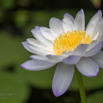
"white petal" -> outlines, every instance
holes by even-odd
[[[103,67],[103,51],[98,52],[97,54],[90,58],[92,58],[97,64],[98,62],[98,64],[102,69]]]
[[[48,40],[44,37],[43,36],[40,31],[40,29],[37,25],[36,28],[37,29],[32,29],[31,31],[34,37],[41,42],[49,47],[50,46],[52,45],[52,42]]]
[[[74,21],[73,19],[74,19],[70,14],[66,13],[65,15],[64,13],[63,23],[63,27],[65,32],[67,32],[69,30],[70,31],[74,30],[74,23],[73,25]]]
[[[75,64],[80,60],[81,56],[73,55],[72,55],[68,57],[63,59],[62,61],[67,64],[73,65],[74,64]]]
[[[33,53],[28,47],[29,43],[25,41],[26,42],[22,42],[23,47],[30,52]]]
[[[73,51],[68,51],[70,52],[64,52],[63,51],[62,56],[67,57],[68,57],[73,54]]]
[[[81,58],[80,60],[76,65],[76,66],[79,71],[80,72],[84,75],[89,77],[93,77],[97,75],[99,71],[99,67],[98,64],[89,58]]]
[[[88,51],[86,53],[84,56],[85,57],[90,57],[98,53],[102,47],[103,45],[103,41],[101,41],[98,43]]]
[[[87,52],[88,51],[91,49],[100,42],[103,41],[103,35],[101,33],[101,35],[97,40],[93,40],[90,44],[88,44]]]
[[[52,29],[57,35],[58,37],[59,34],[64,32],[63,27],[63,22],[60,20],[54,17],[50,19],[49,25],[50,29]]]
[[[56,62],[50,59],[45,56],[37,55],[31,55],[30,57],[32,60],[41,61],[54,62]]]
[[[86,34],[90,34],[91,38],[93,35],[93,33],[96,26],[101,17],[100,12],[99,10],[91,19],[86,28]]]
[[[102,34],[103,30],[103,18],[101,18],[98,23],[93,33],[92,39],[95,40]]]
[[[94,40],[89,44],[88,45],[87,51],[88,51],[92,48],[97,44],[98,44],[99,41],[95,40]]]
[[[50,29],[45,27],[40,27],[40,30],[43,36],[47,39],[53,42],[57,35],[57,34]]]
[[[70,18],[73,23],[74,23],[74,17],[69,14],[70,13],[66,13],[65,12],[64,17],[66,17]]]
[[[39,48],[33,46],[26,42],[22,42],[23,45],[25,49],[27,49],[29,52],[40,55],[48,55],[46,54],[50,55],[48,54],[53,54],[53,53],[46,51],[42,50]]]
[[[81,11],[78,12],[75,18],[74,25],[75,25],[75,29],[78,30],[84,30],[85,23],[84,12],[82,8]]]
[[[97,41],[103,41],[103,31],[97,39]]]
[[[33,71],[37,71],[47,69],[55,65],[56,64],[51,62],[50,64],[50,62],[40,61],[39,62],[32,60],[28,60],[30,61],[27,61],[21,65],[22,68]]]
[[[65,93],[68,88],[70,85],[73,77],[74,71],[74,66],[65,64],[66,63],[59,63],[57,66],[54,76],[52,85],[52,89],[55,96],[57,97]]]
[[[85,53],[88,47],[88,44],[81,44],[79,45],[78,45],[74,51],[69,51],[68,53],[64,53],[61,55],[68,57],[71,55],[75,55],[80,56],[82,57]]]
[[[61,60],[65,58],[65,56],[55,55],[46,55],[46,57],[53,60],[58,62],[63,61]]]
[[[99,17],[101,18],[102,16],[102,11],[100,9],[98,12]]]
[[[55,54],[54,53],[53,51],[43,50],[39,48],[35,47],[31,45],[28,45],[28,48],[34,52],[34,54],[47,54],[45,55],[49,54],[47,55],[51,54]]]
[[[28,43],[39,48],[43,50],[52,51],[52,46],[50,47],[47,46],[42,44],[42,43],[37,40],[32,38],[28,38],[27,41]]]
[[[76,55],[83,56],[85,53],[88,47],[88,44],[79,44],[81,45],[77,46],[75,50],[74,50],[72,55]]]

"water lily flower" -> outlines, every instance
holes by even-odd
[[[102,34],[103,28],[103,20],[101,10],[100,10],[92,17],[87,26],[85,30],[85,18],[84,13],[82,8],[77,14],[75,18],[74,18],[69,14],[68,13],[64,14],[64,16],[62,20],[59,19],[54,17],[50,19],[49,24],[49,28],[45,27],[41,27],[37,26],[33,29],[31,31],[33,35],[36,39],[30,38],[29,38],[21,44],[23,44],[23,45],[27,50],[36,55],[31,55],[30,57],[32,60],[27,61],[20,66],[24,68],[25,69],[33,71],[37,71],[47,69],[57,64],[57,65],[53,79],[52,85],[52,89],[55,96],[57,97],[65,93],[66,91],[69,87],[73,78],[75,68],[73,67],[76,66],[78,70],[81,74],[90,77],[98,76],[97,75],[99,71],[99,67],[103,67],[103,51],[101,51],[101,49],[103,45],[103,32]]]

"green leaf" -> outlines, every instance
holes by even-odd
[[[30,93],[30,91],[28,87],[22,82],[20,81],[16,78],[14,78],[16,77],[8,73],[4,72],[0,72],[0,102],[3,103],[23,103],[27,101],[29,97]]]

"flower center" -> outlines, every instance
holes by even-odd
[[[88,36],[86,33],[86,31],[82,30],[81,31],[75,30],[71,31],[73,32],[67,31],[68,32],[63,32],[63,34],[61,34],[57,37],[55,38],[53,46],[54,53],[57,55],[62,55],[63,52],[73,51],[78,45],[83,44],[87,44],[91,43],[92,40],[89,34]]]

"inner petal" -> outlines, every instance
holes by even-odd
[[[78,31],[80,30],[74,30],[71,32],[69,31],[61,33],[58,37],[55,38],[53,46],[54,53],[57,55],[62,55],[63,52],[74,51],[74,50],[78,45],[83,44],[88,44],[92,42],[92,40],[89,33],[87,36],[86,31],[82,30]]]

